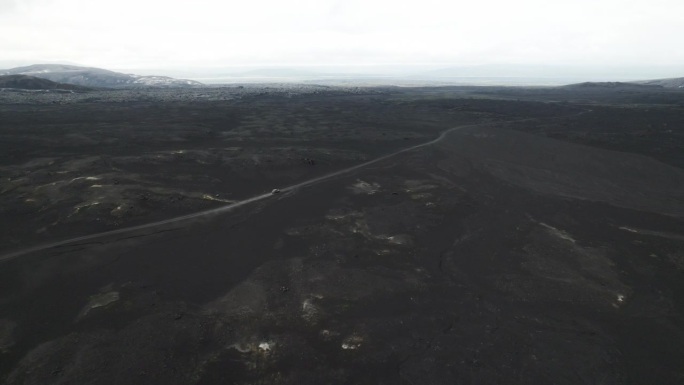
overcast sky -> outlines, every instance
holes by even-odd
[[[480,0],[476,1],[328,0],[194,0],[190,1],[118,0],[0,0],[0,63],[66,62],[109,68],[167,68],[171,69],[255,65],[327,65],[426,64],[439,66],[497,64],[526,64],[600,66],[681,66],[684,74],[684,0]]]

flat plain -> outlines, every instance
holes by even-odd
[[[684,91],[654,87],[597,87],[519,88],[507,87],[343,88],[302,85],[247,86],[170,90],[59,92],[0,92],[0,379],[7,384],[609,384],[684,384]]]

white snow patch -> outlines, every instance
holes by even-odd
[[[639,233],[639,231],[628,227],[626,227],[622,226],[624,227],[619,227],[620,230],[622,230],[634,233]]]
[[[361,347],[363,340],[363,338],[357,335],[351,335],[343,340],[341,347],[344,350],[355,350]]]
[[[550,231],[549,232],[556,236],[560,238],[571,242],[574,243],[576,242],[574,238],[573,238],[566,232],[549,225],[542,222],[538,223]]]
[[[621,294],[617,294],[616,298],[616,302],[612,304],[614,308],[618,309],[619,308],[624,304],[626,298],[625,295]]]
[[[272,349],[274,345],[274,343],[272,342],[260,342],[258,346],[259,351],[265,353],[269,353]]]

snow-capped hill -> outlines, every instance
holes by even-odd
[[[40,64],[15,68],[7,70],[0,70],[0,75],[26,75],[46,79],[55,82],[71,84],[88,87],[99,88],[127,88],[150,87],[193,87],[202,86],[202,83],[190,80],[180,79],[176,79],[164,76],[143,76],[116,72],[98,68],[56,64]]]
[[[131,75],[136,78],[132,84],[134,84],[152,87],[182,87],[201,86],[202,83],[195,81],[183,79],[177,79],[165,76],[145,76]]]
[[[669,78],[665,79],[660,79],[644,81],[639,82],[643,84],[654,85],[659,85],[668,88],[675,88],[684,89],[684,78]]]

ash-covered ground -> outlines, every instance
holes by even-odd
[[[456,87],[432,88],[338,88],[311,86],[247,86],[183,90],[106,91],[74,93],[0,92],[0,326],[0,379],[7,384],[618,384],[682,384],[684,378],[684,92],[651,88],[640,90],[556,88],[545,89]],[[203,211],[207,214],[183,220],[171,219]]]

